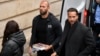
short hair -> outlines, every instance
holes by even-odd
[[[67,13],[70,12],[76,12],[77,16],[79,14],[77,10],[78,9],[73,8],[69,8],[67,11]]]

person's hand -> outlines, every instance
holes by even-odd
[[[50,55],[52,56],[57,56],[57,53],[55,52]]]
[[[51,50],[50,49],[54,46],[50,45],[45,45],[46,49],[45,47],[45,51]]]
[[[32,49],[33,48],[29,47],[29,55],[32,56]]]

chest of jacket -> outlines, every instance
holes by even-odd
[[[56,23],[55,25],[56,20],[55,22],[52,20],[56,18],[51,18],[53,19],[50,18],[48,19],[47,20],[47,25],[45,30],[47,31],[47,36],[46,34],[47,38],[47,40],[46,38],[47,43],[51,44],[52,42],[53,41],[54,41],[56,36],[55,31],[55,27]],[[34,21],[33,24],[33,28],[34,28],[32,32],[33,32],[35,36],[36,34],[36,28],[38,23],[40,19],[41,18],[36,18],[38,19]]]

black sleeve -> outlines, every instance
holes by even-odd
[[[61,49],[63,45],[64,41],[64,39],[62,37],[59,42],[59,45],[55,51],[57,54],[58,55],[60,55]]]
[[[59,45],[59,42],[62,36],[62,30],[60,22],[57,21],[55,24],[55,28],[54,29],[56,36],[56,38],[54,42],[52,42],[53,47],[57,45],[58,43]]]
[[[2,50],[1,55],[2,56],[13,56],[13,49],[15,48],[10,45],[8,43],[7,46],[6,44]]]
[[[62,46],[61,47],[61,42],[59,42],[59,45],[58,48],[54,51],[58,54],[56,55],[60,55],[61,48]]]
[[[63,33],[64,34],[66,30],[64,29],[62,33],[61,40],[60,38],[59,45],[55,51],[57,54],[58,55],[60,55],[60,53],[64,43],[64,39],[66,39],[62,37],[64,37]],[[64,28],[68,27],[67,26],[66,24]]]
[[[34,29],[35,29],[36,18],[34,18],[32,22],[32,28],[30,41],[29,45],[31,48],[34,43],[36,39],[35,38],[35,33]]]
[[[85,37],[83,38],[85,38],[85,42],[87,46],[86,47],[82,52],[80,52],[78,56],[84,56],[88,55],[95,49],[96,45],[95,39],[94,39],[92,31],[89,29],[84,33],[86,33]]]

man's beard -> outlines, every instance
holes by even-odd
[[[40,11],[40,15],[46,15],[47,13],[47,11]]]

